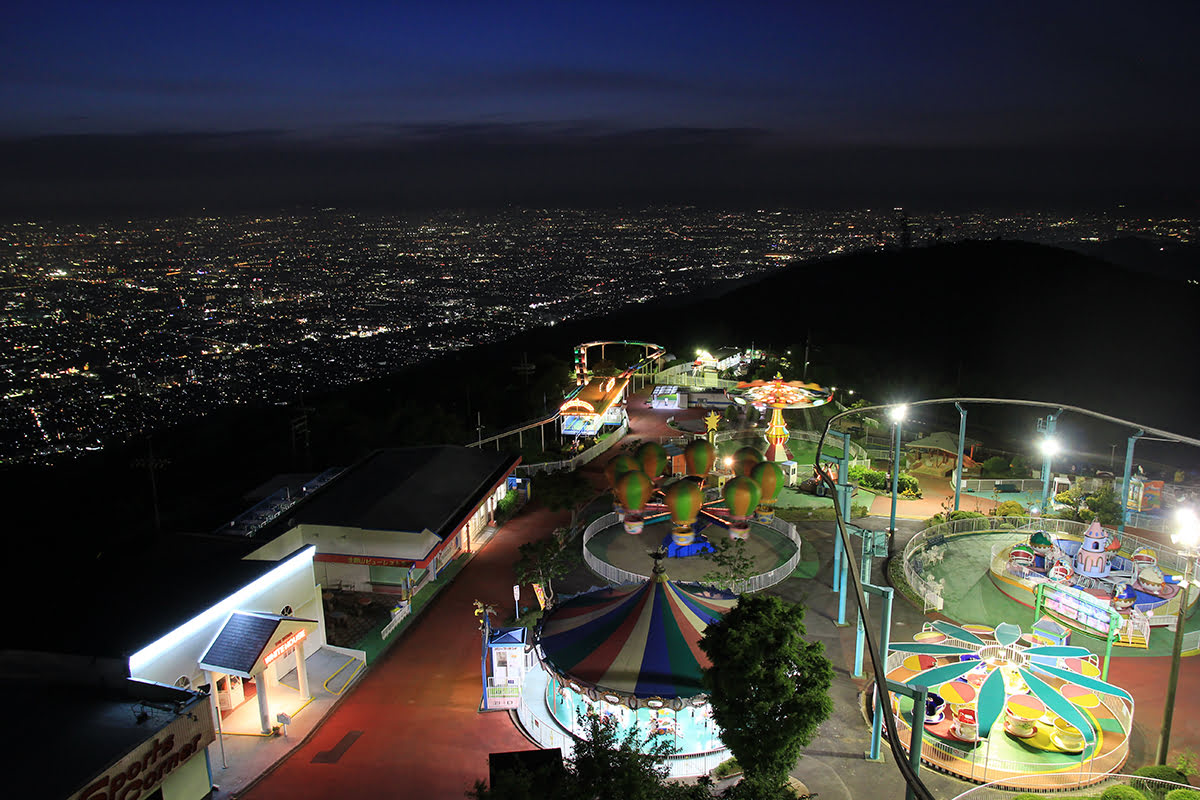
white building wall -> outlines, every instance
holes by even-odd
[[[180,676],[187,676],[193,685],[206,682],[197,664],[233,611],[255,611],[277,615],[286,606],[291,606],[295,616],[316,619],[321,623],[309,638],[307,648],[311,652],[326,642],[323,615],[312,613],[321,602],[314,575],[311,550],[307,550],[275,568],[272,572],[207,610],[132,656],[130,660],[131,676],[173,685]]]

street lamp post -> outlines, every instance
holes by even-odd
[[[895,536],[899,463],[899,453],[902,425],[907,413],[906,404],[893,407],[888,413],[893,422],[894,432],[892,459],[892,489],[890,520],[888,532],[890,536]]]
[[[1184,627],[1195,563],[1200,553],[1200,523],[1192,509],[1182,509],[1176,514],[1177,530],[1171,537],[1185,560],[1185,568],[1181,590],[1164,711],[1156,755],[1156,764],[1165,765],[1167,760],[1181,656]]]
[[[1039,445],[1043,455],[1043,467],[1042,472],[1043,484],[1041,506],[1044,509],[1048,509],[1048,499],[1052,460],[1054,455],[1059,451],[1058,442],[1047,434]]]

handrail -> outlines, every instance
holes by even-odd
[[[586,565],[599,576],[616,585],[639,583],[649,580],[650,576],[623,570],[596,557],[587,549],[587,544],[594,536],[619,522],[618,513],[611,512],[594,520],[585,528],[582,538],[583,557]],[[732,589],[738,594],[761,591],[785,580],[795,570],[800,558],[802,541],[794,526],[776,517],[766,526],[786,536],[796,545],[796,552],[783,564],[767,572],[752,577],[735,585]]]

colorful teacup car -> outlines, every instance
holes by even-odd
[[[1031,738],[1036,734],[1037,730],[1036,724],[1045,712],[1045,706],[1042,701],[1031,695],[1017,695],[1009,698],[1006,707],[1006,715],[1004,726],[1007,733],[1018,738]]]

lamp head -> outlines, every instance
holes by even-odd
[[[907,405],[901,404],[890,408],[888,413],[890,418],[893,422],[901,422],[905,420],[907,415]]]
[[[1175,517],[1176,529],[1171,536],[1172,541],[1182,549],[1194,553],[1200,545],[1200,520],[1193,509],[1184,507],[1177,510]]]
[[[1059,452],[1060,448],[1058,441],[1050,437],[1046,437],[1040,442],[1039,447],[1042,453],[1046,456],[1051,456],[1055,455]]]

